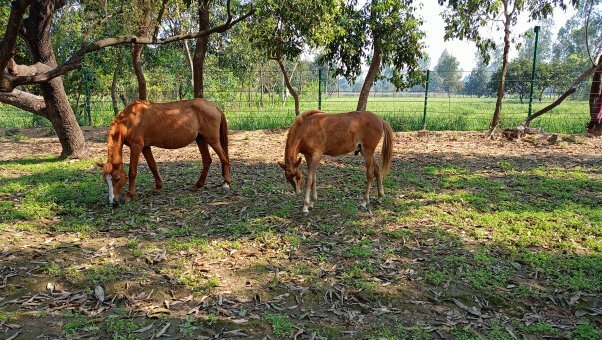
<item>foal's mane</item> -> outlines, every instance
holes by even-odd
[[[318,109],[314,109],[305,112],[299,115],[294,121],[291,125],[288,132],[287,137],[285,148],[285,162],[289,161],[289,157],[287,157],[291,148],[293,147],[293,143],[299,139],[296,137],[298,128],[304,121],[308,117],[321,113],[327,113]],[[296,154],[295,157],[296,159]]]

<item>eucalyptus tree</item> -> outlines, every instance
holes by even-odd
[[[459,60],[446,50],[444,50],[441,55],[434,69],[435,73],[434,82],[436,86],[436,90],[443,91],[450,96],[451,93],[456,92],[461,89],[463,85],[459,68]]]
[[[488,63],[489,59],[489,51],[497,47],[492,37],[484,37],[482,28],[487,27],[496,29],[503,32],[503,49],[501,71],[494,114],[490,126],[490,135],[497,130],[501,122],[502,110],[502,102],[505,91],[505,84],[512,38],[512,29],[521,14],[526,14],[532,20],[540,20],[549,17],[556,6],[566,10],[568,4],[577,5],[578,0],[438,0],[439,4],[444,5],[448,8],[442,13],[445,24],[445,39],[465,39],[473,41]]]
[[[275,0],[259,0],[254,3],[256,12],[246,26],[246,32],[253,46],[269,59],[277,63],[284,79],[285,85],[294,101],[295,107],[295,114],[300,115],[298,94],[293,86],[285,65],[285,60],[297,60],[308,47],[317,48],[328,44],[338,29],[333,20],[337,16],[342,4],[340,0],[316,0],[312,1],[298,0],[279,1]]]
[[[102,38],[93,41],[83,40],[79,48],[69,51],[67,60],[61,64],[58,63],[53,48],[53,24],[57,16],[67,4],[67,0],[16,0],[11,3],[8,19],[2,18],[7,23],[0,46],[0,102],[7,103],[49,119],[56,132],[62,146],[61,157],[80,157],[86,154],[85,140],[67,98],[61,76],[78,68],[87,54],[107,47],[128,44],[165,44],[186,39],[192,39],[217,32],[222,32],[250,16],[253,12],[248,12],[236,18],[231,13],[229,0],[227,2],[228,13],[227,18],[222,24],[201,31],[158,38],[156,34],[149,36],[124,35]],[[119,12],[121,1],[106,1],[100,5],[112,6],[105,16],[100,18],[98,22],[107,25],[112,24],[113,12]],[[18,64],[15,57],[19,37],[23,40],[31,57],[22,64]],[[29,92],[17,89],[20,86],[38,84],[41,92],[39,96]],[[86,6],[99,6],[98,2],[78,2],[81,11],[85,12]],[[87,24],[94,25],[94,21]]]
[[[411,0],[369,0],[359,8],[357,0],[352,0],[347,2],[335,18],[337,25],[340,29],[335,37],[328,45],[324,59],[328,60],[337,76],[342,76],[353,81],[361,74],[363,63],[368,60],[369,68],[363,82],[358,101],[357,110],[365,110],[371,88],[376,80],[386,78],[381,74],[389,66],[393,66],[393,71],[387,79],[394,85],[397,90],[408,88],[421,82],[423,77],[420,71],[420,63],[423,56],[423,42],[424,32],[420,30],[421,20],[416,14],[416,9]]]

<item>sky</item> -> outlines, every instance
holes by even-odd
[[[476,46],[471,42],[456,40],[444,41],[444,23],[440,13],[443,11],[443,7],[437,4],[437,0],[417,0],[423,5],[419,12],[424,21],[422,29],[426,34],[425,41],[427,46],[427,50],[431,60],[431,69],[435,66],[441,54],[445,49],[459,60],[461,70],[470,71],[475,65],[474,57],[477,50]],[[576,11],[572,8],[568,8],[566,12],[557,8],[554,12],[554,35]],[[529,22],[527,16],[520,17],[518,23],[513,29],[513,34],[517,34],[522,33],[535,26],[537,22]],[[488,33],[495,38],[496,45],[502,43],[502,36],[491,30]],[[516,55],[517,51],[514,48],[511,52],[511,57]]]

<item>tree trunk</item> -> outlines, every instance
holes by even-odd
[[[361,89],[356,110],[359,111],[365,111],[367,107],[367,103],[370,92],[371,89],[378,74],[381,62],[381,51],[375,43],[374,51],[371,63],[367,74]]]
[[[500,125],[502,113],[502,104],[505,91],[505,84],[506,76],[508,68],[508,58],[510,46],[510,32],[511,18],[506,9],[505,10],[504,33],[504,44],[501,74],[497,94],[496,105],[494,113],[492,120],[490,124],[490,131],[489,136],[493,135]]]
[[[47,117],[51,122],[56,132],[62,147],[61,157],[79,158],[86,155],[86,147],[83,132],[78,124],[74,113],[68,101],[61,77],[57,77],[45,83],[40,84],[41,91],[46,105]],[[50,33],[52,18],[56,10],[54,1],[37,0],[31,5],[28,16],[23,23],[23,37],[29,47],[33,63],[42,63],[52,68],[57,66],[56,60],[53,51]]]
[[[137,81],[138,87],[138,99],[147,100],[147,86],[143,70],[141,64],[142,53],[144,48],[144,44],[134,44],[132,51],[132,60],[133,66]],[[150,11],[151,13],[150,4],[145,0],[139,0],[138,5],[142,11],[142,17],[139,23],[139,28],[138,32],[139,36],[147,36],[150,28]]]
[[[194,63],[193,72],[194,96],[196,98],[203,98],[204,92],[204,77],[203,79],[204,63],[209,41],[209,35],[197,38],[196,43],[195,51],[193,59],[193,65]],[[209,28],[209,0],[198,0],[199,30],[204,30]]]
[[[291,82],[285,67],[281,59],[276,59],[284,78],[285,85],[293,98],[295,107],[295,115],[297,116],[300,114],[298,94],[292,86]]]
[[[117,61],[116,66],[113,75],[111,86],[111,95],[113,108],[115,116],[119,114],[118,102],[117,97],[117,92],[116,94],[118,76],[120,72],[122,64],[123,58],[123,54],[121,49],[118,50]]]

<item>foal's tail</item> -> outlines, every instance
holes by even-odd
[[[225,154],[227,159],[229,160],[228,145],[228,128],[226,118],[224,112],[220,110],[221,114],[220,131],[220,144]],[[222,164],[222,176],[226,175],[225,174],[225,167],[223,163]]]
[[[393,154],[393,131],[389,123],[383,120],[382,122],[384,131],[384,136],[381,153],[382,160],[381,173],[383,179],[387,174],[391,166]]]

